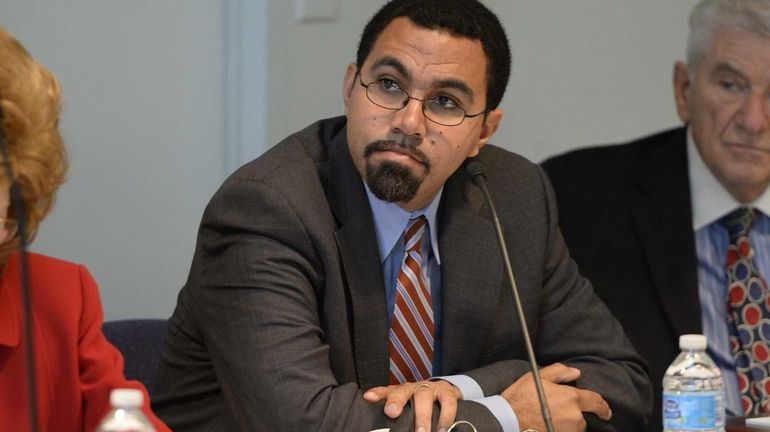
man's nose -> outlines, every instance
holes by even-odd
[[[426,124],[427,120],[423,112],[423,102],[414,98],[410,98],[405,106],[401,109],[395,112],[392,122],[392,127],[395,132],[399,132],[405,135],[421,139],[427,135]]]
[[[743,103],[736,118],[738,126],[745,131],[753,133],[759,133],[768,129],[768,96],[764,94],[750,94]]]

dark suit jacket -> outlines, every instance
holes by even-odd
[[[348,151],[344,117],[319,122],[290,137],[228,178],[205,210],[189,279],[179,296],[160,369],[154,406],[175,431],[365,431],[386,426],[398,430],[413,430],[414,416],[409,409],[394,423],[383,415],[383,406],[363,402],[363,389],[388,383],[387,317],[385,292],[373,219],[364,186]],[[486,164],[490,186],[501,217],[532,336],[541,364],[562,361],[584,370],[577,386],[595,389],[607,398],[615,414],[611,426],[591,418],[593,430],[641,431],[651,398],[645,369],[616,322],[569,259],[557,226],[551,192],[542,171],[535,165],[498,148],[486,146],[478,158]],[[490,217],[482,195],[462,168],[445,185],[437,222],[442,268],[443,308],[442,373],[466,373],[477,381],[486,395],[498,394],[527,371],[526,355]],[[482,431],[501,429],[485,407],[473,402],[460,402],[458,418],[470,420]]]
[[[655,398],[654,413],[649,431],[661,431],[661,403],[662,379],[666,369],[679,352],[678,335],[702,332],[701,316],[697,280],[697,268],[686,152],[686,128],[679,128],[638,140],[629,144],[577,150],[544,162],[543,166],[551,179],[556,195],[561,228],[570,251],[582,274],[592,282],[597,293],[623,325],[627,334],[649,365]]]

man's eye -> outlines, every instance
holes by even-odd
[[[431,103],[444,109],[450,109],[459,108],[458,104],[451,98],[445,95],[440,95],[431,99]]]
[[[719,86],[723,89],[729,92],[733,92],[740,91],[742,90],[742,86],[737,83],[736,81],[728,79],[723,79],[719,81]]]
[[[384,90],[386,91],[393,92],[401,90],[399,85],[396,81],[389,79],[381,79],[379,82],[380,87]]]

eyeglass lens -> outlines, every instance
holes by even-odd
[[[382,81],[376,81],[365,86],[367,96],[372,102],[381,107],[394,110],[398,110],[403,108],[409,103],[410,95],[401,89],[388,88],[386,82]],[[448,106],[445,101],[440,100],[437,98],[432,98],[425,100],[420,100],[422,104],[422,111],[427,118],[439,124],[450,126],[460,125],[466,116],[465,111],[455,105]]]

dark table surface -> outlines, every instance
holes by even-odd
[[[754,428],[745,426],[745,420],[742,418],[733,418],[727,420],[726,431],[729,432],[770,432],[770,429],[766,428]]]

